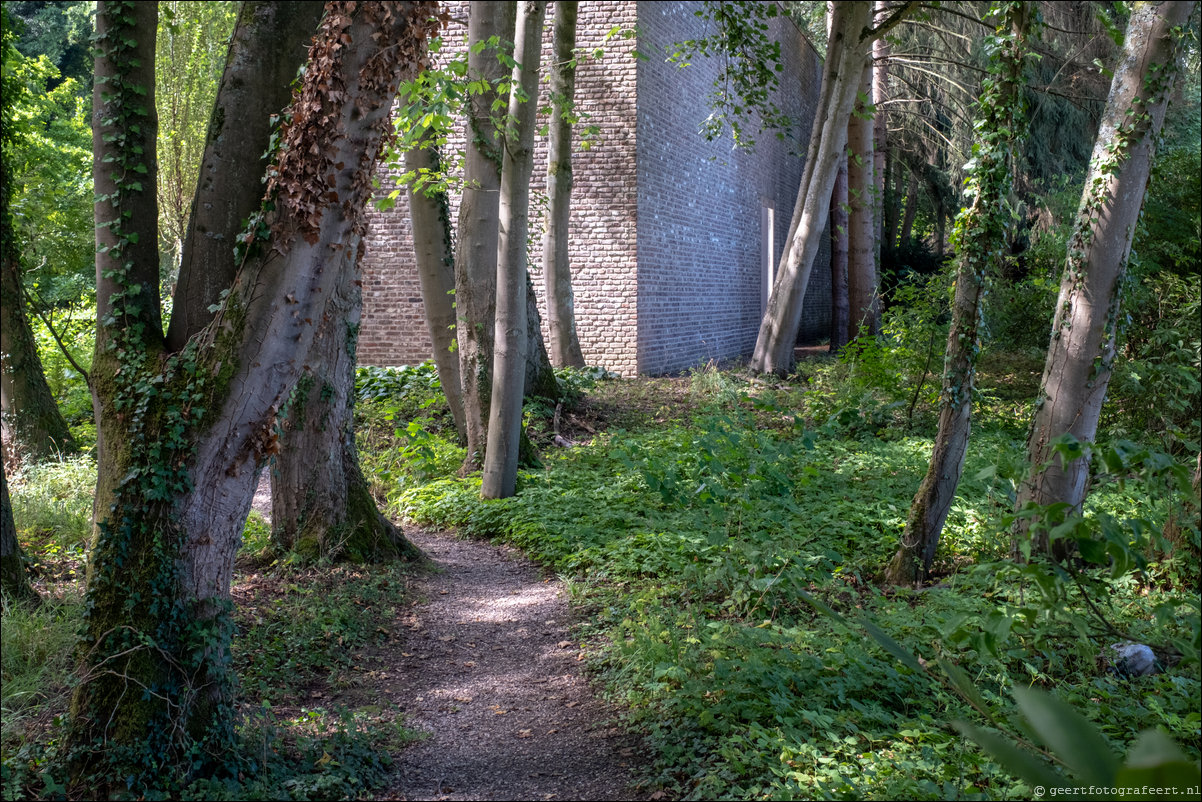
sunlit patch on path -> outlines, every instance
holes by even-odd
[[[480,542],[458,540],[446,533],[406,532],[442,569],[416,579],[411,598],[424,600],[402,617],[400,652],[396,652],[394,700],[411,728],[427,732],[426,739],[403,750],[397,757],[396,777],[385,797],[403,799],[507,800],[512,799],[633,799],[629,787],[639,750],[612,722],[613,713],[592,696],[581,667],[579,644],[572,640],[565,592],[559,582],[545,577],[513,551]]]

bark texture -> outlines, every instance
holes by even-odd
[[[874,159],[874,121],[870,102],[873,72],[870,58],[864,58],[856,105],[848,124],[848,236],[847,281],[850,315],[848,336],[851,341],[862,335],[876,335],[879,331],[876,245]]]
[[[467,447],[464,472],[480,469],[486,448],[492,379],[501,152],[501,139],[491,112],[498,95],[492,90],[471,97],[467,123],[464,185],[459,214],[455,267],[456,329],[463,393]],[[472,79],[486,81],[493,87],[508,74],[497,52],[483,45],[494,37],[505,43],[513,39],[515,10],[514,2],[489,2],[470,5],[468,73]]]
[[[1028,457],[1033,472],[1018,492],[1017,509],[1061,503],[1079,511],[1084,499],[1089,472],[1088,454],[1064,463],[1051,446],[1066,434],[1085,444],[1093,442],[1114,362],[1121,311],[1121,287],[1177,63],[1180,42],[1173,29],[1185,24],[1193,10],[1195,2],[1137,2],[1128,25],[1123,50],[1114,74],[1068,250],[1068,260],[1062,278],[1049,347],[1028,443]],[[1020,556],[1050,549],[1046,529],[1036,533],[1033,544],[1027,539],[1032,519],[1020,518],[1015,531],[1015,552]]]
[[[1010,34],[993,45],[995,63],[991,70],[995,88],[986,92],[978,107],[976,161],[967,181],[971,204],[961,212],[957,224],[957,270],[951,322],[946,347],[938,427],[928,469],[912,502],[899,548],[883,573],[887,584],[910,584],[926,580],[930,574],[940,536],[962,474],[970,436],[972,397],[983,316],[982,303],[987,272],[1005,252],[1008,216],[1004,201],[1010,190],[1014,140],[1020,127],[1020,102],[1030,8],[1013,3],[1000,30]]]
[[[466,445],[466,425],[459,357],[456,351],[456,326],[454,258],[449,216],[449,206],[445,192],[428,193],[425,188],[415,190],[409,184],[408,195],[416,262],[428,330],[430,335],[441,386],[452,413],[460,443]],[[439,155],[434,147],[409,150],[405,156],[405,169],[412,172],[430,171],[435,172],[441,169]]]
[[[250,217],[259,211],[264,189],[257,179],[264,173],[273,125],[272,115],[280,113],[291,100],[292,85],[324,10],[321,2],[282,3],[257,0],[242,4],[231,40],[224,72],[211,118],[198,182],[182,252],[188,263],[181,264],[167,336],[168,349],[176,351],[213,319],[209,307],[217,303],[221,292],[230,286],[238,266],[235,260],[235,238],[243,232]],[[280,58],[264,59],[264,52],[280,53]]]
[[[528,334],[526,249],[529,224],[529,186],[533,165],[533,150],[537,92],[541,51],[541,33],[547,2],[523,2],[518,3],[514,56],[516,63],[512,75],[513,86],[521,88],[524,98],[512,91],[508,108],[513,130],[507,132],[501,177],[497,266],[497,293],[494,335],[493,390],[489,416],[487,445],[482,474],[482,495],[486,498],[504,498],[514,495],[522,429],[522,407]]]
[[[547,182],[548,204],[543,242],[543,271],[550,337],[550,354],[552,363],[558,367],[584,367],[584,360],[576,332],[569,256],[570,204],[573,183],[571,149],[571,111],[574,103],[575,69],[573,49],[575,45],[578,2],[574,0],[562,0],[556,3],[553,39],[554,45],[554,60],[550,70],[550,91],[553,102],[548,138],[549,153]]]
[[[229,658],[230,577],[259,467],[275,447],[276,412],[301,373],[328,299],[343,282],[351,281],[345,250],[363,233],[363,215],[397,83],[421,64],[433,3],[329,3],[285,129],[267,188],[275,207],[261,238],[254,239],[216,318],[179,353],[165,355],[158,315],[153,156],[154,124],[143,117],[153,85],[154,3],[102,3],[98,9],[96,120],[97,209],[98,269],[98,351],[92,374],[101,435],[97,538],[91,554],[83,653],[66,744],[75,777],[122,777],[121,794],[163,787],[228,760],[235,738]],[[257,54],[264,59],[294,57],[269,47]],[[252,59],[241,79],[256,80]]]
[[[847,212],[848,190],[847,168],[843,165],[838,172],[830,203],[831,261],[831,285],[832,311],[829,349],[831,353],[838,353],[849,341],[849,325],[850,311],[848,293],[848,216]]]
[[[831,193],[847,144],[847,125],[855,100],[867,44],[861,37],[871,18],[871,3],[833,3],[831,13],[831,28],[819,102],[814,121],[801,185],[784,248],[750,365],[752,371],[783,375],[791,369],[805,292],[829,213]]]
[[[378,511],[359,463],[354,428],[354,384],[357,339],[362,310],[362,293],[355,266],[343,266],[352,280],[340,282],[328,301],[303,374],[292,391],[280,429],[278,448],[271,470],[272,496],[272,538],[279,549],[310,559],[322,558],[358,562],[419,558],[420,552],[404,538],[399,529]],[[356,261],[362,245],[352,241],[342,257]]]

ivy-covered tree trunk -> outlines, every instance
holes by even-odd
[[[415,189],[411,183],[407,191],[415,255],[427,325],[433,347],[433,354],[443,392],[448,402],[461,444],[466,444],[467,438],[460,363],[456,348],[455,275],[448,202],[445,191],[433,191],[426,187]],[[441,169],[439,154],[434,147],[410,149],[405,156],[405,171],[417,173],[438,173]]]
[[[543,240],[543,271],[551,346],[551,359],[556,367],[584,367],[584,361],[576,331],[569,257],[570,201],[573,183],[571,151],[571,135],[575,82],[575,46],[578,3],[574,0],[560,0],[556,5],[553,38],[554,60],[549,71],[552,108],[548,137],[548,157],[546,229]]]
[[[848,216],[847,212],[848,190],[847,168],[842,165],[837,174],[830,203],[830,231],[831,241],[830,256],[832,313],[829,349],[830,353],[838,353],[849,341],[849,326],[850,310],[848,290]]]
[[[832,4],[830,34],[820,96],[813,124],[803,177],[785,245],[749,367],[756,372],[783,375],[791,369],[804,298],[813,265],[828,218],[831,196],[837,173],[847,145],[848,120],[855,101],[867,44],[861,37],[871,18],[871,3],[852,2]]]
[[[25,568],[23,555],[17,538],[10,497],[8,491],[6,473],[3,466],[3,460],[0,460],[0,592],[6,600],[27,601],[37,602],[40,598],[31,586]]]
[[[489,417],[487,445],[483,468],[481,493],[484,498],[504,498],[514,495],[522,429],[522,408],[528,335],[526,306],[528,298],[527,243],[529,220],[529,186],[532,169],[536,103],[541,55],[541,33],[547,2],[521,0],[518,4],[512,82],[515,89],[521,87],[523,98],[516,90],[510,93],[509,112],[512,128],[506,138],[501,176],[497,270],[497,291],[494,338],[493,388]]]
[[[356,267],[362,243],[354,241],[341,256],[353,263],[342,268],[352,280],[340,282],[327,302],[304,372],[289,397],[286,415],[280,423],[279,450],[271,466],[273,540],[281,550],[295,552],[303,557],[368,562],[400,558],[417,559],[421,554],[377,508],[359,463],[354,428],[354,382],[358,331],[362,310],[362,295]]]
[[[1123,51],[1112,80],[1068,250],[1047,356],[1028,442],[1028,457],[1033,473],[1020,488],[1017,500],[1018,510],[1062,503],[1079,510],[1084,499],[1089,472],[1088,452],[1065,462],[1054,450],[1054,444],[1066,434],[1085,445],[1093,441],[1116,354],[1116,341],[1121,321],[1122,282],[1176,68],[1180,31],[1195,7],[1195,2],[1137,2],[1128,26]],[[1032,518],[1020,516],[1015,533],[1015,554],[1024,557],[1050,548],[1047,529],[1037,531],[1033,544],[1028,535]]]
[[[433,3],[329,2],[286,125],[266,189],[274,211],[242,241],[244,257],[214,320],[177,352],[166,352],[158,310],[153,99],[155,3],[101,2],[97,10],[95,120],[98,330],[93,380],[99,444],[98,523],[89,565],[85,627],[79,674],[64,750],[76,781],[90,783],[89,792],[105,796],[110,782],[124,794],[171,787],[194,772],[229,764],[235,749],[229,650],[231,570],[259,468],[275,447],[275,416],[301,373],[327,302],[341,284],[352,280],[345,251],[362,233],[374,168],[398,82],[420,64]],[[248,59],[240,79],[253,82],[261,74]],[[268,47],[260,58],[293,58]]]
[[[856,104],[848,123],[848,235],[847,280],[850,315],[848,336],[851,341],[862,335],[874,335],[879,332],[877,275],[876,270],[876,245],[874,159],[874,117],[870,101],[872,90],[872,61],[866,54],[862,66]]]
[[[1029,51],[1027,45],[1031,8],[1023,2],[995,3],[990,13],[998,19],[997,33],[986,49],[993,54],[979,100],[974,163],[969,170],[967,194],[972,200],[958,217],[956,229],[957,271],[951,323],[946,348],[938,428],[928,470],[914,498],[898,550],[884,571],[886,584],[910,584],[925,580],[930,574],[942,530],[962,474],[970,434],[971,406],[983,311],[981,306],[987,272],[1000,258],[1005,248],[1009,214],[1004,205],[1012,183],[1011,170],[1016,139],[1023,135],[1025,116],[1022,99],[1024,65]]]
[[[471,97],[467,117],[464,183],[459,215],[455,262],[457,333],[464,403],[467,450],[464,472],[480,469],[486,448],[491,391],[496,288],[496,268],[502,139],[491,110],[498,97],[494,87],[509,74],[498,51],[486,45],[495,38],[501,42],[512,41],[516,8],[515,2],[480,2],[469,6],[469,37],[468,74],[471,79],[489,82],[490,90]]]
[[[0,429],[15,458],[35,462],[44,461],[77,450],[73,438],[47,383],[27,314],[22,290],[20,261],[17,253],[8,203],[9,188],[4,177],[0,186]]]

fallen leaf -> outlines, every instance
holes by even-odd
[[[523,729],[519,731],[517,737],[520,738],[528,738],[532,737],[532,729]]]
[[[474,667],[476,666],[476,662],[474,661],[466,661],[462,664],[467,667]]]
[[[571,641],[565,641],[561,641],[556,645],[561,649],[565,648],[569,648],[573,645]]]

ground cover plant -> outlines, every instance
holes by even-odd
[[[482,502],[477,479],[454,476],[395,487],[394,500],[413,520],[471,536],[506,539],[570,580],[595,663],[612,697],[629,709],[629,725],[648,733],[657,755],[655,780],[685,798],[1026,798],[1033,790],[1008,762],[992,757],[953,725],[997,727],[1015,737],[1013,691],[1036,687],[1084,714],[1114,750],[1123,754],[1143,729],[1160,728],[1197,761],[1200,729],[1196,526],[1182,547],[1151,536],[1189,492],[1188,471],[1161,452],[1116,439],[1098,452],[1106,459],[1084,515],[1071,523],[1108,555],[1073,572],[1012,560],[1008,528],[1023,461],[1023,439],[1041,359],[993,350],[982,359],[979,416],[965,476],[938,554],[937,582],[918,590],[884,590],[874,581],[896,543],[929,447],[930,395],[921,393],[914,412],[895,402],[907,377],[892,372],[875,381],[847,362],[825,360],[801,367],[802,381],[764,383],[708,368],[679,379],[603,382],[574,414],[590,428],[575,430],[585,444],[543,453],[543,469],[522,474],[517,498]],[[1107,657],[1119,632],[1165,648],[1166,673],[1126,678]]]

